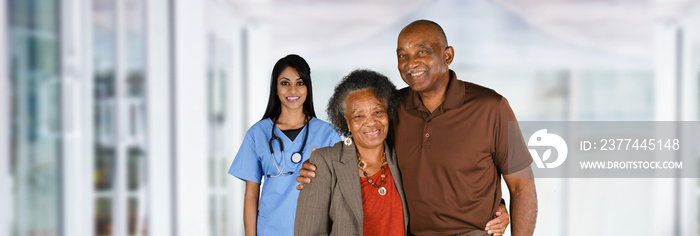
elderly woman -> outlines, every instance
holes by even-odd
[[[347,138],[344,142],[340,142],[331,147],[322,148],[312,153],[309,162],[317,166],[316,177],[313,182],[306,185],[299,195],[295,223],[295,235],[406,235],[408,222],[407,208],[402,188],[402,184],[394,150],[385,142],[391,122],[399,102],[395,93],[395,86],[384,76],[375,72],[366,70],[356,70],[347,75],[336,88],[328,104],[328,113],[334,127],[339,133]]]

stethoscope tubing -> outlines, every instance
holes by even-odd
[[[284,174],[283,172],[285,165],[284,156],[285,158],[284,151],[284,147],[282,142],[280,138],[276,134],[275,136],[274,130],[276,126],[276,120],[275,120],[272,127],[271,132],[271,137],[269,141],[269,146],[270,152],[272,156],[274,165],[278,171],[278,174],[273,176],[269,174],[265,175],[269,178],[274,177],[284,176],[293,174],[293,171],[290,171]],[[292,163],[297,164],[301,162],[302,153],[305,147],[308,137],[310,126],[310,118],[305,125],[306,131],[305,129],[305,134],[302,146],[299,151],[292,154],[291,159]],[[282,155],[282,167],[281,170],[277,164],[272,143],[273,143],[273,140],[277,140],[279,144]],[[295,155],[298,155],[298,160],[295,161]]]

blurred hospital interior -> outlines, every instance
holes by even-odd
[[[226,174],[248,128],[262,117],[267,102],[270,76],[274,62],[288,54],[299,54],[310,63],[316,114],[325,121],[326,105],[336,83],[353,69],[366,68],[385,74],[400,88],[406,87],[397,71],[396,44],[399,31],[413,20],[428,19],[441,24],[456,55],[451,67],[460,79],[490,87],[506,97],[520,121],[700,121],[700,0],[683,0],[265,0],[0,0],[0,175],[0,236],[226,236],[243,235],[243,181]],[[696,178],[536,178],[539,209],[535,235],[700,235],[700,181]],[[502,184],[506,202],[509,198],[506,184]]]

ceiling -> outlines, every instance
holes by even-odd
[[[244,22],[269,25],[271,41],[271,52],[276,55],[291,51],[304,54],[329,51],[340,48],[358,48],[358,44],[371,45],[366,40],[382,38],[383,33],[395,38],[401,27],[413,20],[422,18],[435,19],[446,29],[449,38],[467,38],[482,47],[491,48],[490,51],[507,50],[513,51],[524,50],[519,48],[502,49],[500,45],[511,43],[517,47],[523,46],[521,38],[536,45],[540,42],[540,51],[561,44],[588,49],[633,60],[648,61],[653,57],[653,32],[655,24],[662,22],[672,22],[688,15],[691,9],[698,13],[698,0],[494,0],[389,0],[383,1],[361,0],[299,0],[295,1],[281,0],[262,0],[256,1],[228,0],[235,12]],[[487,35],[490,39],[472,39],[472,35]],[[489,53],[477,48],[475,53]]]

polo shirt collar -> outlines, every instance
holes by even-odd
[[[445,100],[444,100],[442,105],[441,105],[443,109],[452,109],[457,108],[464,103],[465,93],[465,84],[458,81],[455,73],[453,70],[449,70],[450,76],[450,80],[447,87]],[[419,93],[411,90],[407,99],[406,108],[409,109],[417,109],[422,108],[421,110],[427,110],[422,103]]]

